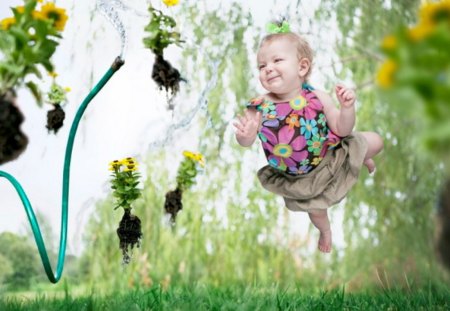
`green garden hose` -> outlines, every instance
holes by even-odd
[[[125,63],[120,57],[117,57],[107,72],[97,84],[90,92],[81,104],[76,114],[70,130],[66,148],[63,175],[62,202],[61,230],[60,235],[59,255],[57,263],[56,274],[53,273],[46,249],[38,223],[28,198],[20,183],[11,175],[3,171],[0,171],[0,177],[5,177],[15,188],[25,208],[26,213],[32,229],[38,249],[45,271],[50,282],[57,283],[61,277],[64,265],[65,253],[66,249],[67,233],[68,208],[69,196],[70,166],[73,147],[74,142],[78,126],[82,116],[87,107],[90,102],[109,80],[116,71]]]

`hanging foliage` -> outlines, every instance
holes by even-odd
[[[49,92],[47,94],[47,98],[46,102],[52,105],[53,109],[47,112],[47,123],[46,127],[50,132],[52,131],[56,134],[63,124],[65,117],[65,113],[61,106],[67,101],[67,93],[71,89],[67,87],[64,88],[56,82],[57,73],[50,73],[53,79]]]
[[[15,93],[20,87],[25,86],[30,90],[39,105],[42,105],[42,93],[38,85],[33,81],[27,78],[31,76],[42,78],[41,69],[52,72],[54,68],[51,58],[58,46],[68,17],[63,8],[56,7],[54,3],[34,0],[24,0],[23,5],[12,8],[13,16],[0,20],[0,112],[0,149],[6,148],[4,152],[0,153],[0,164],[16,159],[25,149],[27,144],[27,138],[20,128],[23,118],[18,107],[16,106]],[[4,147],[5,142],[9,145]]]
[[[198,173],[204,165],[203,155],[199,153],[195,153],[188,151],[183,152],[184,159],[181,163],[178,169],[176,179],[176,189],[166,193],[165,198],[164,208],[166,213],[170,214],[172,224],[175,224],[177,213],[183,209],[182,201],[182,196],[184,191],[188,190],[191,186],[195,184],[195,179]]]
[[[160,89],[164,88],[167,92],[170,90],[173,96],[177,94],[179,90],[179,84],[183,80],[178,70],[171,65],[168,61],[164,59],[164,51],[170,44],[180,45],[183,41],[179,38],[181,37],[179,32],[175,31],[176,23],[173,18],[156,9],[150,5],[148,10],[150,14],[150,22],[144,29],[149,36],[143,39],[145,47],[151,50],[155,54],[155,59],[152,71],[152,78],[157,84]],[[176,3],[171,2],[166,5],[175,5]]]

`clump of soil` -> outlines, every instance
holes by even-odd
[[[140,247],[140,243],[142,238],[141,224],[141,220],[136,216],[131,213],[130,209],[125,209],[124,214],[119,224],[117,231],[118,236],[120,241],[119,246],[122,251],[123,259],[123,264],[128,264],[131,259],[131,255],[132,251],[135,246]]]
[[[182,190],[177,187],[175,190],[167,192],[165,197],[166,197],[164,208],[166,212],[167,213],[171,215],[170,219],[172,224],[175,224],[177,213],[182,210]]]
[[[185,81],[181,76],[179,71],[175,68],[167,61],[163,57],[163,55],[156,55],[152,71],[152,78],[157,84],[162,91],[163,87],[166,91],[166,92],[171,91],[172,95],[176,95],[180,88],[180,82]]]
[[[450,178],[448,178],[443,185],[438,201],[437,222],[437,228],[436,245],[437,251],[442,261],[446,268],[450,270]]]
[[[46,127],[49,131],[49,132],[53,131],[56,134],[61,127],[63,126],[63,122],[65,118],[65,113],[63,109],[62,109],[60,105],[54,105],[54,109],[47,112],[47,123]]]
[[[13,92],[9,91],[4,95],[0,97],[0,165],[10,161],[14,160],[25,150],[28,143],[28,137],[21,131],[20,127],[25,118],[22,113],[14,103],[14,99],[15,97]]]

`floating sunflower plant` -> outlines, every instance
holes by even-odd
[[[7,17],[0,21],[0,151],[0,164],[13,160],[25,150],[28,140],[25,134],[21,131],[20,127],[24,117],[17,105],[16,92],[20,87],[25,86],[30,90],[39,105],[42,105],[42,93],[37,83],[28,77],[42,79],[42,72],[54,72],[54,67],[51,58],[58,46],[68,17],[64,9],[56,6],[53,2],[47,2],[35,0],[24,0],[22,5],[11,8],[12,16]]]
[[[57,74],[53,72],[49,74],[53,79],[49,92],[47,93],[47,97],[46,102],[52,105],[53,109],[47,112],[47,124],[46,126],[49,131],[52,131],[56,134],[59,129],[63,126],[63,122],[65,118],[65,113],[61,106],[67,101],[67,94],[71,89],[68,87],[63,87],[56,82]]]
[[[117,232],[119,239],[119,248],[121,249],[123,257],[123,263],[128,264],[131,259],[131,252],[135,246],[139,247],[142,236],[141,226],[141,222],[139,218],[131,213],[132,203],[141,196],[141,189],[138,188],[140,176],[136,159],[129,157],[124,159],[112,161],[109,165],[109,170],[112,171],[111,180],[111,189],[113,189],[113,196],[116,201],[116,205],[113,209],[123,208],[124,213],[118,227]]]
[[[185,80],[181,76],[179,70],[173,67],[168,61],[164,59],[164,49],[173,44],[180,46],[183,41],[181,39],[181,35],[176,29],[176,23],[175,19],[150,5],[148,10],[150,14],[150,20],[144,30],[149,35],[143,39],[144,46],[152,51],[155,56],[155,59],[152,70],[152,78],[161,90],[164,88],[166,92],[170,91],[173,96],[176,95],[179,90],[180,82]],[[178,0],[162,0],[166,6],[173,6],[178,4]]]
[[[166,193],[165,197],[165,201],[164,208],[167,214],[170,214],[170,219],[172,224],[175,224],[177,213],[182,210],[182,198],[183,192],[189,189],[194,185],[196,181],[196,177],[200,171],[204,168],[205,164],[204,158],[201,153],[196,153],[189,151],[184,151],[183,154],[184,158],[179,167],[177,172],[176,181],[177,185],[175,190],[170,191]]]
[[[382,95],[386,96],[391,102],[395,102],[404,112],[422,112],[427,123],[422,137],[426,147],[435,154],[440,155],[443,160],[447,159],[447,165],[450,172],[449,148],[450,142],[450,95],[450,0],[443,0],[439,1],[427,1],[423,3],[418,12],[417,24],[411,25],[404,25],[384,38],[380,45],[381,50],[385,57],[384,63],[380,67],[377,74],[377,81]]]

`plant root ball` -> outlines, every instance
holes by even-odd
[[[0,97],[0,165],[16,159],[25,150],[28,143],[28,137],[21,131],[20,127],[25,118],[22,113],[14,103],[15,99],[14,93],[10,91]]]
[[[53,131],[56,134],[61,127],[63,126],[63,122],[65,118],[65,113],[61,107],[60,105],[54,105],[54,109],[47,112],[47,123],[46,127],[49,131],[49,132]]]
[[[175,224],[177,213],[182,210],[182,193],[181,189],[177,188],[175,190],[167,192],[165,197],[166,197],[164,208],[166,212],[167,213],[171,215],[171,220],[172,224]]]
[[[136,216],[131,213],[130,209],[125,209],[124,214],[120,222],[117,230],[117,234],[120,242],[119,246],[122,251],[123,259],[123,264],[128,264],[131,259],[131,252],[135,246],[140,247],[140,243],[142,238],[141,223],[140,219]]]
[[[181,76],[178,70],[172,66],[169,62],[164,59],[162,55],[156,55],[155,60],[152,71],[152,78],[156,83],[160,89],[165,88],[166,92],[170,89],[172,95],[176,95],[179,90],[180,86],[179,85],[181,81],[185,81],[181,77]]]

